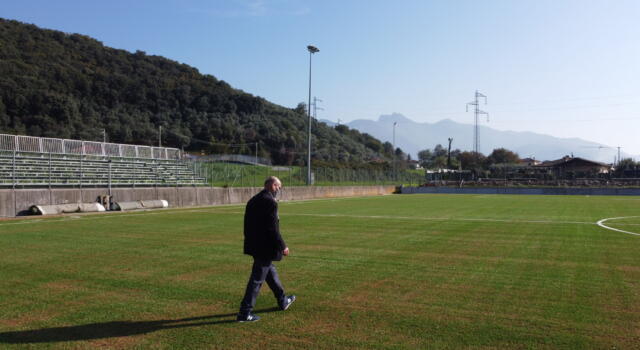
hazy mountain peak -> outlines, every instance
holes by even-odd
[[[459,123],[454,121],[454,120],[447,118],[445,118],[435,123],[435,125],[448,125],[461,124]]]
[[[435,123],[421,122],[415,122],[399,113],[393,113],[389,115],[382,115],[376,120],[355,120],[346,124],[350,127],[369,134],[383,141],[392,142],[395,130],[395,139],[396,145],[415,158],[420,150],[431,149],[437,144],[448,145],[448,139],[452,138],[452,149],[473,150],[473,125],[462,123],[449,119],[443,119]],[[577,138],[564,138],[524,131],[501,131],[482,125],[480,129],[480,152],[487,155],[494,149],[503,147],[516,152],[522,157],[534,157],[541,160],[553,160],[569,154],[592,160],[604,162],[611,162],[616,152],[613,148],[601,146],[597,143]],[[398,126],[394,128],[390,125],[394,122],[398,122]]]
[[[399,113],[393,113],[389,115],[380,115],[378,122],[389,123],[397,122],[398,123],[413,123],[415,122],[411,120],[403,115]]]

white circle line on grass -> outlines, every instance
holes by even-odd
[[[628,216],[626,217],[621,217],[607,218],[599,220],[596,224],[601,227],[606,229],[623,233],[633,235],[640,236],[640,233],[637,233],[618,229],[610,227],[604,224],[606,221],[613,220],[638,217],[640,216]]]

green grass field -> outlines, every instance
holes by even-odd
[[[0,221],[0,348],[24,348],[287,349],[630,349],[640,348],[640,235],[640,209],[640,197],[453,195],[395,195],[389,196],[280,203],[281,229],[293,255],[276,264],[287,291],[299,297],[287,312],[275,311],[276,302],[266,285],[258,299],[256,311],[263,319],[252,324],[233,322],[249,273],[251,258],[242,255],[242,206],[235,206]],[[628,233],[606,229],[595,224],[601,219],[622,217],[603,224]]]

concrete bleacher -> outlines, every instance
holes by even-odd
[[[33,153],[17,153],[1,152],[0,157],[0,186],[35,186],[138,186],[151,185],[168,186],[205,185],[205,179],[197,176],[189,164],[179,160],[159,159],[146,159],[98,156]]]

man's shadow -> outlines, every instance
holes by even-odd
[[[117,321],[62,327],[57,327],[38,329],[20,331],[0,332],[0,343],[19,344],[75,341],[128,336],[148,333],[166,329],[191,327],[229,323],[235,323],[235,318],[232,320],[217,320],[217,319],[238,315],[235,313],[223,314],[168,320],[144,321]],[[254,311],[257,313],[266,313],[281,310],[276,307]]]

